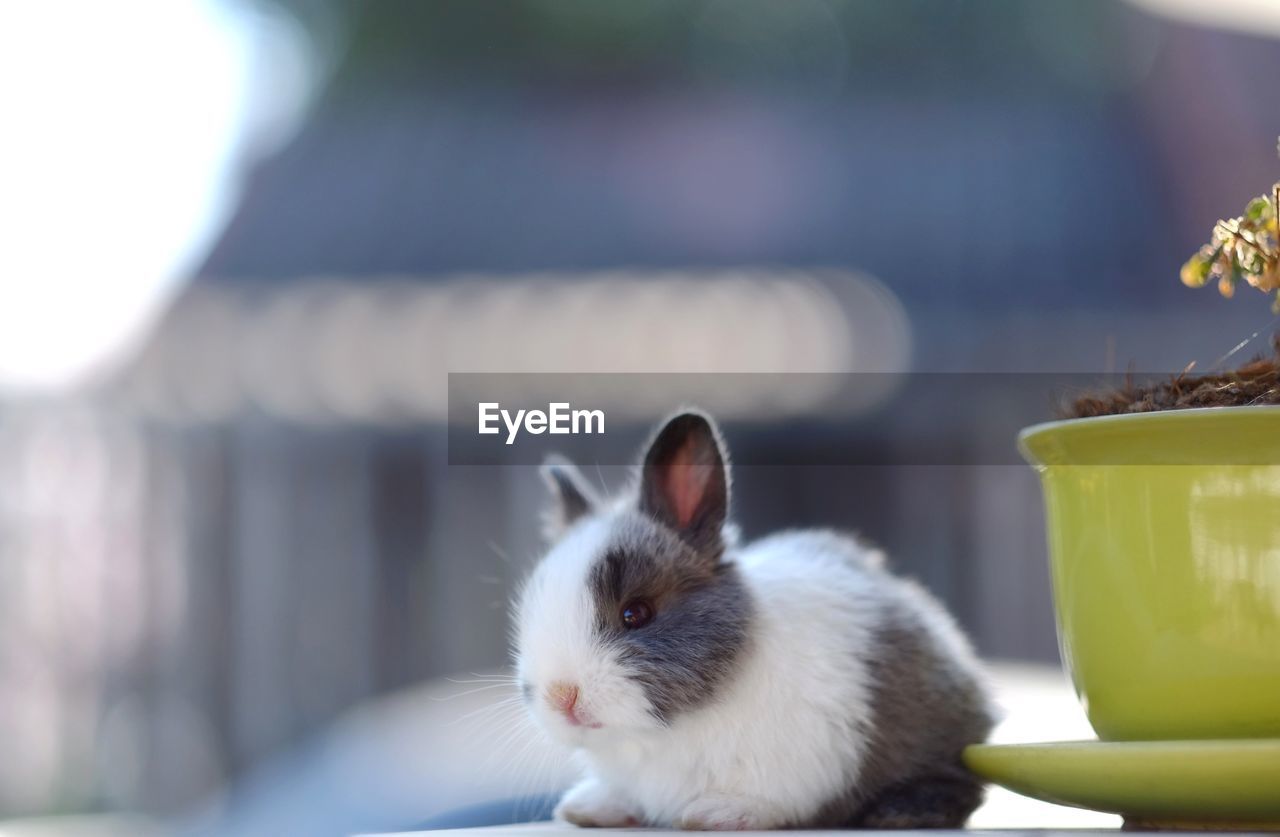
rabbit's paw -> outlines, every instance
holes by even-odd
[[[587,778],[567,791],[554,810],[554,818],[582,827],[618,828],[639,826],[643,822],[630,802],[613,789],[596,779]]]
[[[685,807],[676,823],[679,828],[689,830],[740,831],[751,830],[765,830],[779,827],[782,823],[780,817],[758,801],[739,796],[714,794],[699,798]]]

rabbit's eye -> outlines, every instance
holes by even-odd
[[[648,623],[654,616],[651,604],[642,600],[634,600],[624,604],[620,614],[622,623],[626,629],[633,630],[641,627]]]

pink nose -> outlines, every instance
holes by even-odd
[[[577,685],[564,681],[554,681],[547,687],[546,698],[551,707],[564,714],[571,720],[576,720],[574,709],[578,699],[579,691]]]

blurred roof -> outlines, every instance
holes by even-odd
[[[571,379],[559,382],[558,399],[584,393],[614,418],[648,421],[681,400],[696,401],[725,419],[803,414],[823,404],[849,411],[863,410],[881,398],[893,374],[906,370],[910,355],[910,331],[897,301],[878,283],[848,272],[756,271],[683,273],[615,272],[579,275],[472,276],[437,283],[308,281],[278,285],[196,285],[179,296],[112,391],[118,402],[145,416],[183,421],[214,421],[256,413],[294,421],[399,423],[444,420],[453,393],[447,372],[516,373],[502,381],[506,393],[544,396],[545,388],[517,373],[573,370],[574,377],[595,372],[716,373],[726,386],[709,386],[707,375],[668,375],[646,385],[631,375],[575,387]],[[840,373],[872,373],[855,397],[835,398]],[[656,323],[683,337],[678,342],[652,338]]]
[[[1270,41],[1171,24],[1122,4],[1095,0],[993,3],[666,2],[603,5],[566,0],[534,0],[503,16],[466,2],[368,4],[274,0],[306,18],[322,7],[347,40],[325,94],[291,145],[250,172],[239,209],[199,273],[200,279],[269,282],[309,278],[434,277],[478,270],[491,274],[755,265],[832,266],[868,272],[884,281],[908,308],[1017,310],[1069,305],[1081,309],[1195,305],[1176,281],[1177,268],[1210,223],[1273,174],[1272,130],[1244,107],[1280,68],[1280,53]]]
[[[432,275],[468,270],[507,271],[786,263],[853,265],[884,278],[902,297],[973,299],[1010,293],[1009,275],[1035,269],[1037,298],[1081,294],[1081,284],[1108,287],[1170,246],[1156,236],[1138,235],[1144,208],[1158,200],[1159,176],[1144,154],[1141,137],[1124,114],[1032,103],[866,100],[813,101],[718,94],[559,92],[533,97],[509,91],[421,91],[379,96],[364,104],[323,108],[288,149],[255,172],[235,218],[200,273],[207,277],[275,280],[320,275]]]

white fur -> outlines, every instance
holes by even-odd
[[[593,639],[594,606],[585,579],[594,561],[601,554],[610,530],[610,518],[602,516],[587,519],[572,527],[535,570],[522,591],[517,628],[517,668],[520,679],[535,689],[531,712],[554,738],[575,748],[586,745],[586,733],[646,728],[654,725],[647,700],[639,686],[629,679],[610,651]],[[600,730],[571,726],[542,699],[548,684],[558,680],[576,683],[581,691],[577,706],[581,714],[603,725]]]
[[[564,797],[556,815],[579,824],[624,825],[631,820],[690,828],[765,828],[802,823],[857,782],[865,755],[871,718],[869,673],[864,653],[884,602],[912,600],[926,613],[929,632],[951,658],[977,670],[967,643],[947,616],[914,585],[884,573],[880,554],[829,532],[785,533],[730,551],[725,558],[738,564],[756,608],[749,640],[737,669],[708,705],[677,715],[667,727],[652,718],[642,689],[591,637],[592,603],[585,576],[607,541],[610,517],[605,515],[584,520],[566,534],[531,577],[519,607],[517,663],[520,677],[533,686],[532,713],[553,737],[574,748],[585,762],[587,778]],[[541,697],[548,683],[560,678],[580,685],[579,706],[600,728],[572,726]]]

